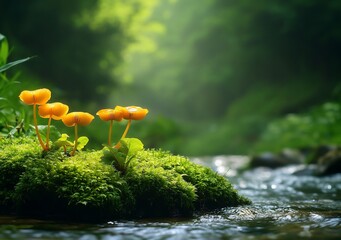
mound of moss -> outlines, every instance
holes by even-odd
[[[42,217],[44,218],[81,220],[86,221],[101,221],[121,218],[181,216],[190,216],[196,211],[211,210],[223,207],[250,204],[249,200],[239,195],[233,187],[227,180],[210,169],[193,163],[184,157],[171,155],[167,152],[156,150],[143,150],[138,152],[137,156],[133,159],[127,172],[123,174],[110,165],[101,162],[102,151],[94,151],[80,152],[69,158],[59,151],[52,151],[44,154],[35,140],[28,137],[10,139],[0,139],[0,213]]]

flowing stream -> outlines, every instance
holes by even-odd
[[[266,168],[258,168],[242,172],[238,171],[247,163],[248,158],[239,156],[218,156],[206,158],[192,158],[194,162],[208,166],[228,178],[241,194],[245,195],[253,201],[252,205],[234,208],[226,208],[213,212],[200,214],[188,219],[148,219],[132,221],[116,221],[100,224],[84,224],[62,223],[0,216],[0,239],[70,239],[92,240],[103,239],[107,240],[118,239],[187,239],[305,239],[341,239],[341,174],[322,177],[313,176],[310,169],[302,165],[293,165],[273,170]]]

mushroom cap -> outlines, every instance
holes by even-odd
[[[51,92],[49,89],[43,88],[42,89],[32,90],[34,91],[25,90],[20,93],[19,97],[21,101],[28,105],[33,105],[35,104],[42,105],[46,103],[50,100],[51,96]]]
[[[38,112],[39,114],[42,118],[51,118],[55,120],[59,120],[62,119],[63,116],[66,115],[69,110],[69,108],[68,106],[64,104],[59,102],[54,102],[56,103],[49,103],[39,106]]]
[[[102,109],[97,112],[96,115],[98,115],[101,120],[106,121],[113,120],[117,121],[121,121],[123,117],[123,112],[121,110],[114,108],[116,109]]]
[[[85,112],[72,112],[62,117],[62,120],[65,125],[69,127],[75,126],[76,125],[85,126],[90,124],[94,118],[94,116],[89,113]]]
[[[136,106],[129,106],[124,108],[123,107],[119,107],[120,109],[123,108],[123,111],[122,109],[123,114],[123,118],[125,119],[140,120],[144,118],[148,113],[149,112],[148,109],[146,109]]]

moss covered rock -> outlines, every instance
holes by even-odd
[[[210,169],[190,162],[187,158],[172,155],[168,152],[153,150],[145,150],[139,151],[136,157],[132,160],[128,171],[124,174],[117,171],[110,165],[105,164],[101,161],[102,151],[96,151],[80,152],[72,157],[68,157],[59,151],[53,151],[43,154],[36,141],[28,137],[9,139],[0,139],[0,213],[15,214],[53,218],[71,219],[87,221],[101,221],[122,218],[176,216],[192,215],[195,211],[210,210],[228,206],[235,206],[243,204],[250,204],[249,200],[239,195],[227,180]]]

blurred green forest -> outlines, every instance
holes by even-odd
[[[279,150],[286,147],[304,147],[322,144],[341,144],[341,70],[340,66],[341,46],[341,0],[257,0],[103,0],[0,0],[0,33],[6,36],[11,46],[10,60],[31,56],[37,56],[28,62],[8,71],[6,76],[14,76],[22,83],[15,85],[12,96],[24,89],[47,87],[53,91],[52,101],[63,101],[69,105],[71,111],[88,111],[95,114],[98,109],[120,105],[136,105],[147,108],[151,111],[145,120],[133,123],[130,136],[140,137],[147,147],[161,148],[186,155],[244,154],[267,150]],[[80,130],[89,137],[93,147],[99,146],[106,141],[108,126],[97,118],[90,126]],[[118,137],[123,131],[124,123],[119,123],[114,130]]]

